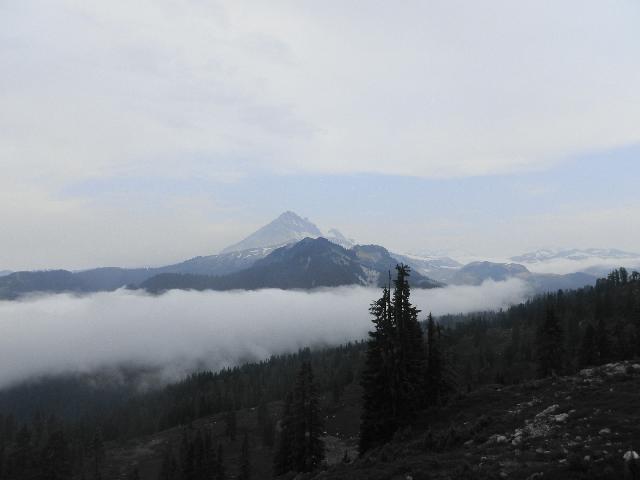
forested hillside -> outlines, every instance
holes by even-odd
[[[108,478],[105,472],[118,471],[142,479],[193,479],[197,461],[202,475],[207,472],[220,478],[239,478],[243,471],[254,472],[252,479],[270,477],[272,464],[280,474],[290,469],[312,470],[323,465],[305,460],[274,462],[282,452],[287,424],[296,425],[296,398],[310,398],[317,407],[314,414],[326,424],[315,432],[324,445],[326,462],[333,465],[343,457],[349,466],[360,444],[360,453],[381,448],[407,426],[428,430],[430,421],[441,435],[446,423],[459,432],[471,429],[451,406],[487,402],[487,384],[501,406],[503,390],[516,398],[525,400],[535,378],[552,377],[545,385],[545,401],[554,399],[555,377],[575,375],[581,368],[640,357],[640,275],[619,269],[592,287],[540,296],[508,310],[426,320],[429,305],[410,305],[407,279],[399,274],[394,290],[385,287],[381,298],[372,304],[372,336],[368,341],[315,351],[306,350],[219,372],[197,372],[180,382],[144,394],[132,389],[109,393],[112,402],[87,401],[75,417],[68,407],[74,392],[83,391],[73,382],[50,388],[40,404],[32,401],[34,385],[17,386],[0,394],[0,479],[60,478]],[[494,425],[478,425],[455,441],[434,440],[437,451],[445,451],[477,436],[480,431],[494,432]],[[610,410],[622,399],[614,395],[600,400],[598,411]],[[394,375],[383,374],[387,360],[398,356]],[[142,440],[156,442],[143,453],[133,453]],[[449,478],[477,478],[451,469]],[[368,462],[385,462],[380,455],[367,455]],[[567,399],[561,408],[576,409]],[[423,328],[414,328],[421,319]],[[220,466],[224,458],[226,473]],[[498,385],[516,385],[505,389]]]

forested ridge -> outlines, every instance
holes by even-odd
[[[584,367],[640,357],[640,275],[619,268],[594,286],[542,295],[503,311],[427,318],[429,305],[411,305],[407,270],[399,270],[394,288],[387,286],[370,308],[374,322],[369,340],[339,347],[304,351],[217,372],[199,372],[155,392],[127,395],[110,405],[98,404],[75,418],[52,403],[51,410],[40,404],[37,411],[17,413],[12,409],[31,390],[15,388],[0,410],[0,479],[62,478],[102,478],[105,445],[116,445],[130,439],[182,426],[211,415],[223,415],[227,437],[235,437],[235,412],[253,408],[264,411],[260,421],[262,444],[276,460],[283,447],[287,422],[303,429],[314,427],[314,440],[323,434],[313,418],[321,414],[308,411],[309,401],[295,401],[307,397],[320,410],[339,403],[345,389],[362,391],[362,428],[359,440],[361,453],[384,444],[425,409],[446,408],[448,402],[488,384],[517,385],[536,378],[572,374]],[[184,433],[181,444],[170,450],[163,461],[162,478],[189,479],[211,474],[221,479],[242,471],[241,462],[249,476],[251,448],[240,446],[241,431],[237,449],[246,453],[233,458],[237,465],[223,469],[225,455],[205,427]],[[313,462],[304,452],[274,463],[276,473],[311,470],[322,464],[317,442],[313,444]],[[284,410],[267,407],[275,402],[284,402]],[[298,418],[311,415],[309,423]],[[140,473],[131,469],[131,478]]]

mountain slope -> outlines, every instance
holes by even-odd
[[[400,262],[404,263],[410,266],[414,271],[440,282],[449,283],[453,274],[464,265],[453,259],[448,257],[426,257],[393,253],[391,255]]]
[[[309,479],[338,480],[431,479],[435,480],[546,479],[591,479],[614,480],[635,477],[625,475],[625,453],[637,447],[637,423],[640,419],[636,406],[640,400],[640,365],[629,362],[621,362],[583,370],[573,376],[543,379],[513,386],[488,385],[467,394],[462,394],[444,407],[423,412],[410,428],[395,437],[392,442],[349,462],[336,463],[323,471],[304,477]]]
[[[522,265],[510,263],[506,264],[497,263],[482,261],[484,262],[473,262],[464,266],[456,272],[451,279],[451,283],[462,285],[479,285],[486,280],[503,281],[513,277],[528,279],[530,272]]]
[[[481,285],[485,280],[504,281],[514,277],[527,282],[534,293],[543,293],[565,289],[574,289],[595,284],[597,277],[586,273],[574,273],[562,275],[556,274],[543,274],[530,272],[525,266],[513,263],[472,262],[455,271],[450,278],[450,283],[457,285]]]
[[[183,275],[172,273],[158,275],[142,283],[141,287],[153,292],[158,292],[170,289],[222,290],[271,288],[290,289],[306,289],[320,287],[332,287],[348,285],[372,285],[379,286],[387,281],[387,272],[395,267],[396,262],[382,246],[358,246],[348,250],[321,237],[316,239],[306,238],[294,244],[285,246],[277,249],[247,269],[219,277],[210,277],[199,275]],[[441,285],[415,272],[409,280],[413,286],[423,288],[433,288]]]
[[[312,223],[307,219],[302,218],[293,212],[287,211],[271,222],[258,230],[239,242],[225,248],[221,253],[226,253],[265,247],[279,246],[301,240],[307,237],[313,238],[320,237],[322,233],[317,226]]]
[[[49,271],[21,272],[12,273],[6,276],[0,277],[0,299],[15,299],[22,295],[34,292],[61,293],[62,292],[79,292],[86,291],[87,288],[83,281],[77,277],[71,272],[64,270],[53,270]]]

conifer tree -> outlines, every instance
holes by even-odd
[[[67,441],[62,431],[58,430],[50,434],[42,453],[42,457],[44,477],[49,480],[65,480],[69,478],[71,473],[71,467],[69,455],[69,450]]]
[[[225,419],[226,425],[226,435],[231,441],[235,441],[236,436],[237,432],[237,419],[235,410],[229,410],[226,415]]]
[[[306,361],[302,365],[294,389],[293,404],[294,428],[295,435],[294,440],[294,454],[296,471],[303,472],[309,472],[318,467],[324,458],[324,443],[321,439],[323,431],[323,426],[313,374],[310,362]]]
[[[409,302],[410,290],[408,279],[410,271],[408,266],[397,265],[397,276],[394,282],[394,292],[392,304],[393,319],[396,327],[396,341],[394,347],[395,357],[394,380],[394,389],[398,389],[399,395],[394,409],[400,425],[408,424],[412,419],[414,412],[421,406],[424,395],[425,377],[426,372],[425,355],[422,330],[417,318],[419,310]]]
[[[245,432],[243,439],[241,450],[240,461],[240,470],[239,474],[237,478],[240,480],[250,480],[251,476],[251,470],[250,459],[248,434]]]
[[[580,365],[583,366],[591,366],[597,364],[599,356],[598,353],[598,347],[596,339],[596,332],[592,324],[588,324],[585,329],[580,347],[579,355]]]
[[[398,428],[411,422],[416,411],[424,404],[426,369],[426,357],[421,328],[417,318],[419,310],[410,303],[410,290],[408,280],[410,269],[404,265],[397,265],[396,270],[397,275],[394,285],[393,299],[388,287],[383,289],[383,296],[371,305],[370,312],[373,317],[374,330],[369,333],[369,338],[366,361],[361,383],[363,387],[363,412],[360,433],[360,452],[362,453],[375,446],[387,442]]]
[[[538,373],[540,377],[544,377],[561,372],[563,364],[563,353],[564,337],[562,328],[552,308],[548,308],[545,319],[537,332],[536,343],[538,367]]]
[[[390,439],[394,432],[396,427],[392,411],[395,392],[392,391],[392,355],[394,328],[391,316],[390,288],[384,287],[381,298],[371,304],[370,312],[373,317],[374,330],[369,332],[369,338],[365,365],[361,379],[361,384],[363,388],[363,412],[361,420],[359,450],[363,453],[373,447]]]
[[[170,447],[167,447],[163,453],[161,468],[159,474],[159,480],[173,480],[176,478],[177,466],[175,458],[172,452]]]
[[[294,433],[293,435],[293,415],[292,410],[293,396],[290,391],[285,399],[283,414],[280,424],[280,429],[277,448],[274,458],[274,472],[276,476],[286,473],[292,470],[293,467],[292,454]]]
[[[93,459],[94,478],[97,480],[101,479],[102,468],[102,464],[105,456],[103,439],[101,430],[97,429],[94,434],[94,436],[91,444],[91,448]]]
[[[216,459],[214,471],[214,480],[226,480],[226,468],[224,462],[224,453],[222,444],[218,444]]]
[[[313,374],[310,362],[303,362],[297,377],[293,391],[288,395],[286,400],[277,450],[274,459],[274,474],[279,475],[292,471],[301,472],[309,472],[318,467],[324,458],[324,443],[321,438],[323,428],[317,395],[313,379]]]
[[[598,363],[601,364],[605,363],[610,357],[610,343],[609,338],[604,320],[601,315],[598,319],[596,331],[595,335],[598,354]]]
[[[448,389],[445,377],[445,362],[442,348],[440,331],[435,322],[432,315],[430,313],[427,320],[427,367],[426,394],[427,406],[439,405],[443,401]]]

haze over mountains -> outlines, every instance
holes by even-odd
[[[542,250],[513,257],[510,263],[479,261],[464,264],[445,256],[427,257],[394,253],[379,245],[358,245],[335,228],[324,233],[310,220],[288,211],[235,244],[224,249],[220,254],[197,257],[176,264],[153,268],[131,268],[105,267],[75,272],[60,270],[25,272],[4,272],[0,277],[0,298],[11,299],[33,292],[85,292],[110,291],[124,287],[146,289],[154,293],[172,289],[219,290],[272,288],[303,289],[349,285],[380,286],[388,281],[388,271],[401,261],[413,268],[412,283],[417,288],[434,288],[446,285],[481,285],[485,280],[504,281],[512,277],[524,280],[534,292],[576,288],[595,283],[596,278],[613,267],[640,259],[638,255],[618,250],[590,249]],[[565,274],[549,273],[548,267],[562,261]]]

